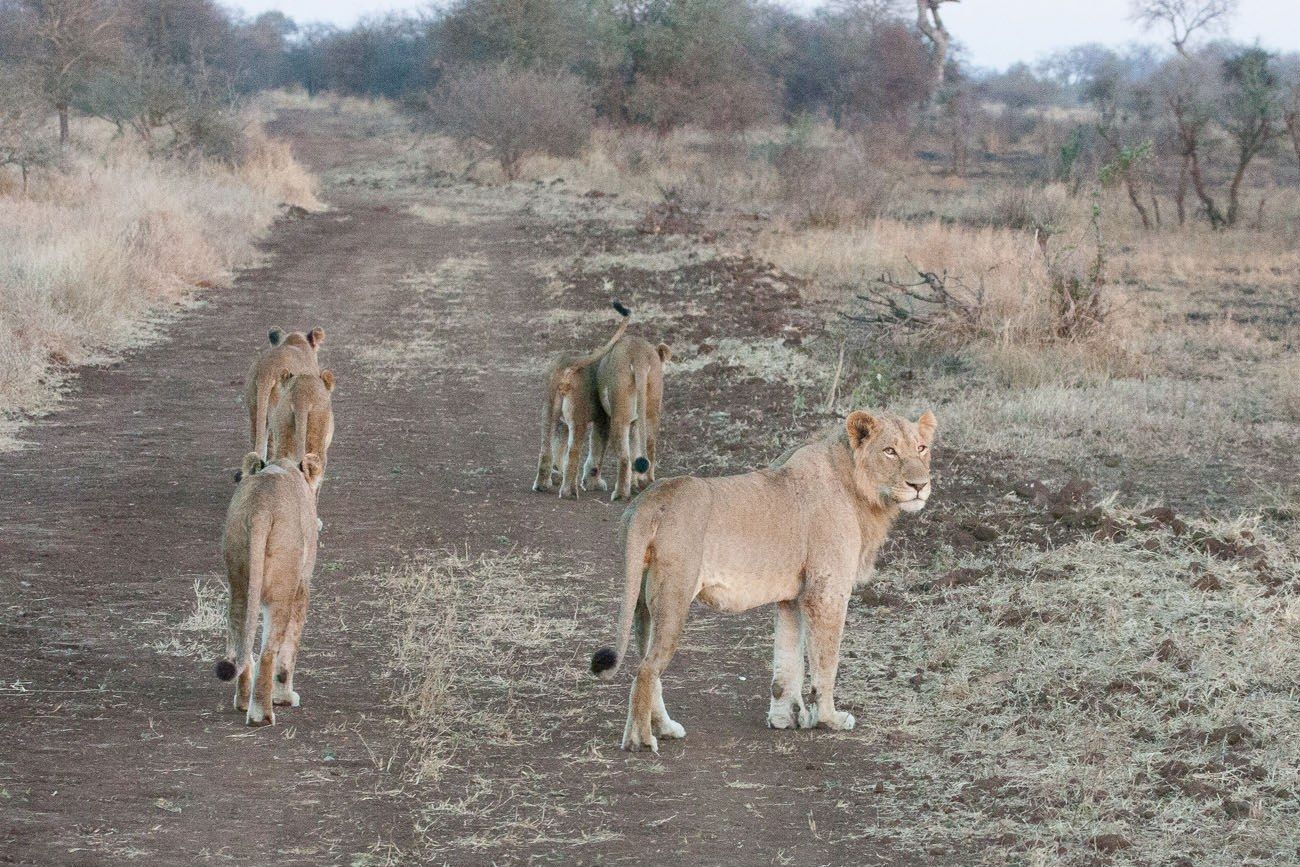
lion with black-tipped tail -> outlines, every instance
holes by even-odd
[[[923,510],[931,494],[930,449],[938,423],[928,411],[914,422],[892,414],[855,411],[848,415],[841,429],[782,456],[772,467],[741,475],[717,478],[676,477],[653,484],[632,503],[623,516],[624,590],[618,626],[617,648],[600,648],[591,659],[592,672],[604,680],[613,679],[635,633],[642,660],[633,683],[622,748],[658,750],[658,738],[683,738],[686,730],[667,714],[660,678],[675,652],[693,599],[718,610],[737,612],[768,604],[776,605],[774,669],[767,723],[774,729],[820,726],[841,731],[854,728],[854,716],[835,707],[834,689],[847,606],[854,585],[869,580],[877,553],[899,513]],[[804,700],[805,662],[811,670],[811,690]]]
[[[621,317],[617,328],[605,343],[591,352],[565,352],[553,359],[546,373],[546,390],[543,406],[543,421],[537,468],[532,490],[542,492],[551,490],[557,471],[561,482],[559,497],[577,499],[580,485],[584,491],[589,485],[604,490],[607,486],[600,477],[598,462],[592,473],[591,457],[596,442],[604,442],[608,419],[600,403],[596,389],[596,366],[622,339],[628,326],[631,311],[619,301],[613,301],[611,305]],[[589,438],[588,464],[579,480],[579,456],[584,437]]]
[[[316,559],[318,536],[314,487],[322,472],[319,456],[309,453],[299,462],[283,459],[267,464],[253,451],[244,457],[237,486],[228,509],[223,538],[223,551],[230,591],[227,612],[227,650],[214,669],[221,680],[238,679],[234,700],[235,709],[245,712],[248,725],[275,723],[274,705],[298,706],[301,698],[292,686],[298,646],[307,613],[310,580]],[[255,658],[253,651],[260,617],[266,619],[260,656]]]

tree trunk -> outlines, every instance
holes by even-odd
[[[931,60],[932,92],[937,93],[944,83],[947,58],[951,41],[951,37],[940,17],[939,7],[942,2],[959,2],[959,0],[917,0],[918,15],[917,28],[932,42],[933,50]]]
[[[1142,223],[1144,229],[1151,229],[1151,224],[1147,210],[1141,203],[1131,176],[1125,175],[1125,184],[1129,198],[1133,206],[1140,216]]]
[[[1178,181],[1175,193],[1175,200],[1178,223],[1180,227],[1185,226],[1186,222],[1186,197],[1188,188],[1189,158],[1184,154],[1180,169]]]
[[[1227,221],[1207,190],[1201,170],[1197,153],[1193,150],[1189,155],[1189,172],[1193,188],[1201,202],[1206,209],[1207,216],[1213,229],[1218,229],[1226,225]]]
[[[1295,112],[1290,112],[1285,115],[1285,124],[1290,136],[1291,141],[1297,161],[1297,165],[1300,166],[1300,111]]]
[[[59,126],[60,146],[61,150],[66,150],[69,142],[69,105],[65,102],[61,102],[56,107],[59,119]]]

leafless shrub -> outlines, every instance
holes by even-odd
[[[1022,305],[1031,313],[1018,317],[1014,325],[1006,320],[1002,307],[992,301],[981,276],[972,284],[961,275],[923,270],[908,259],[914,278],[902,279],[886,273],[858,293],[860,312],[845,316],[851,321],[876,328],[896,329],[901,333],[957,342],[1012,339],[1040,343],[1086,339],[1101,334],[1113,309],[1107,290],[1106,261],[1097,212],[1093,214],[1095,253],[1085,268],[1077,265],[1072,251],[1047,259],[1043,279]]]
[[[1056,232],[1065,220],[1065,205],[1062,200],[1035,188],[1013,186],[997,190],[991,198],[987,215],[987,224],[1012,229],[1045,232],[1050,235]]]
[[[629,117],[653,127],[661,136],[676,127],[691,125],[722,132],[735,132],[772,119],[776,116],[776,98],[770,83],[762,79],[751,80],[739,78],[701,83],[672,78],[659,80],[644,78],[638,81],[625,100]]]
[[[41,133],[47,117],[47,109],[31,76],[19,69],[0,66],[0,166],[16,165],[21,175],[22,192],[27,192],[29,171],[33,168],[52,164],[58,157],[57,148]]]
[[[885,212],[893,198],[896,181],[858,137],[844,145],[818,147],[797,139],[776,149],[772,160],[779,177],[781,199],[803,224],[818,227],[832,227],[873,218]]]
[[[848,320],[874,326],[897,327],[908,331],[941,332],[969,336],[978,333],[986,314],[986,296],[982,282],[971,288],[962,278],[945,272],[939,273],[923,270],[908,260],[917,279],[906,281],[885,273],[857,296],[863,305],[864,313],[847,315]]]
[[[592,95],[587,85],[574,75],[564,72],[544,72],[502,65],[468,71],[450,76],[425,101],[434,125],[459,141],[467,149],[484,148],[499,162],[507,178],[514,180],[525,157],[537,154],[565,157],[576,156],[584,150],[590,139],[593,124]]]

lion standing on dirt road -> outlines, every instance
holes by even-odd
[[[854,585],[869,578],[878,551],[900,511],[919,512],[931,495],[930,448],[938,422],[929,411],[913,423],[893,414],[849,413],[843,430],[793,451],[769,468],[742,475],[717,478],[676,477],[654,484],[624,513],[625,585],[619,622],[618,649],[603,648],[592,655],[591,670],[603,679],[613,678],[635,628],[642,661],[633,684],[622,748],[658,750],[657,737],[684,738],[685,729],[669,717],[663,701],[661,676],[676,650],[692,600],[697,599],[718,610],[737,612],[772,603],[777,605],[773,677],[767,725],[774,728],[815,727],[850,730],[856,722],[851,714],[836,709],[833,695],[848,601]],[[813,672],[809,707],[803,704],[805,657]]]
[[[223,680],[238,679],[234,702],[236,709],[247,711],[247,724],[275,723],[274,704],[298,706],[300,699],[292,687],[298,646],[307,613],[310,579],[316,560],[318,533],[314,487],[321,474],[320,459],[310,453],[298,464],[286,458],[266,465],[255,452],[245,455],[239,482],[227,512],[223,548],[230,591],[227,613],[227,655],[216,663],[216,675]],[[265,615],[263,646],[259,659],[254,660],[253,651],[259,617]]]
[[[611,500],[628,498],[636,491],[655,480],[657,438],[663,398],[663,365],[671,359],[671,350],[665,343],[655,345],[641,337],[633,336],[619,341],[599,362],[596,369],[596,387],[608,424],[607,429],[593,428],[588,466],[598,469],[603,462],[607,441],[612,438],[618,459],[618,476]]]
[[[270,345],[260,352],[250,368],[246,381],[244,400],[249,414],[250,436],[250,447],[263,461],[267,459],[269,434],[268,419],[277,399],[276,388],[283,374],[320,374],[317,352],[325,337],[324,329],[318,327],[305,334],[298,332],[286,333],[280,328],[273,328],[268,335]]]

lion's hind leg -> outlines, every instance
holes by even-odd
[[[241,658],[243,652],[248,590],[248,567],[227,555],[227,571],[229,590],[227,605],[227,647],[225,657],[218,663],[217,674],[222,680],[237,679],[233,703],[236,710],[242,712],[247,711],[251,678],[251,659]]]
[[[249,703],[246,721],[248,725],[275,724],[275,717],[273,707],[274,679],[277,669],[277,660],[283,648],[289,625],[288,603],[278,600],[264,607],[264,641],[257,663],[253,686],[253,694]]]
[[[698,556],[690,563],[665,563],[662,559],[653,566],[646,579],[645,591],[653,593],[647,604],[650,615],[645,627],[648,638],[648,650],[644,656],[632,689],[629,714],[622,745],[624,749],[636,750],[647,748],[658,753],[658,738],[685,738],[685,729],[668,715],[663,699],[661,676],[675,653],[685,624],[692,598],[688,588],[693,587],[699,566]]]
[[[307,585],[303,584],[299,588],[294,598],[284,643],[277,659],[276,681],[273,688],[272,701],[274,705],[299,707],[301,702],[299,693],[294,690],[294,676],[298,648],[307,615],[309,594]]]

